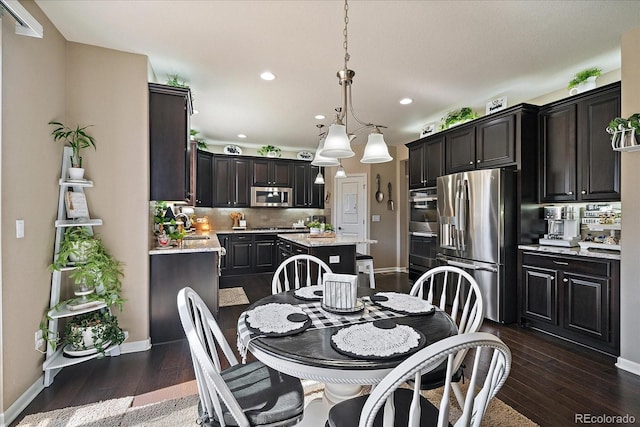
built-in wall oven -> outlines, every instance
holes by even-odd
[[[409,278],[413,281],[415,280],[428,270],[439,265],[436,257],[438,249],[438,231],[437,198],[437,192],[435,187],[426,188],[411,190],[409,196],[410,209],[409,210]]]

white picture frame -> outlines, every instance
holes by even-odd
[[[507,98],[506,96],[502,96],[494,99],[486,103],[486,115],[497,112],[503,110],[507,108]]]

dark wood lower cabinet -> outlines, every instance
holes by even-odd
[[[226,250],[226,254],[221,264],[221,271],[223,276],[270,272],[274,272],[278,264],[278,259],[276,247],[276,234],[239,233],[237,234],[218,234],[218,238],[221,244]]]
[[[199,294],[213,313],[218,313],[218,299],[219,279],[217,266],[218,262],[218,252],[198,252],[200,253],[159,254],[150,256],[150,335],[152,344],[156,344],[184,339],[185,337],[177,309],[177,294],[184,286],[190,286]]]
[[[520,316],[521,324],[552,333],[570,340],[613,355],[619,355],[619,331],[620,325],[619,302],[619,282],[620,266],[617,260],[581,257],[559,256],[520,251],[522,272],[519,284]]]

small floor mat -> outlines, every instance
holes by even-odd
[[[232,288],[227,288],[219,289],[219,307],[220,307],[249,304],[249,301],[245,292],[243,288],[239,287],[234,287]]]

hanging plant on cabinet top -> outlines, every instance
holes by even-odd
[[[54,141],[60,141],[65,142],[72,148],[71,165],[69,169],[69,178],[73,180],[82,180],[84,176],[84,170],[80,153],[82,149],[90,147],[96,148],[94,137],[88,134],[86,129],[92,125],[81,127],[78,124],[75,129],[69,127],[57,121],[50,121],[49,124],[56,127],[51,134],[54,138]]]
[[[446,116],[442,118],[442,122],[440,126],[440,130],[444,130],[456,125],[478,118],[478,114],[477,114],[469,107],[463,107],[461,109],[449,112]]]

